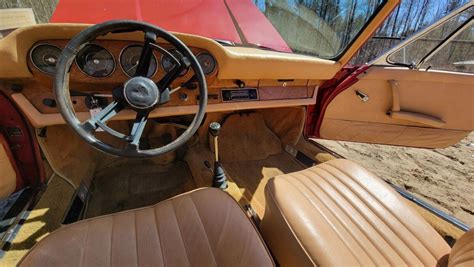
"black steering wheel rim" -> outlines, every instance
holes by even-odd
[[[90,145],[99,150],[114,156],[134,158],[145,158],[152,157],[164,154],[174,150],[183,145],[193,136],[200,126],[206,112],[207,100],[207,86],[204,74],[201,67],[196,58],[187,46],[172,34],[158,27],[148,23],[129,20],[113,20],[91,26],[78,34],[66,45],[59,57],[56,69],[56,73],[54,81],[54,90],[59,109],[62,116],[71,129]],[[97,128],[91,130],[89,126],[92,118],[87,121],[89,125],[80,122],[75,113],[70,96],[69,87],[69,76],[70,68],[77,54],[82,48],[96,39],[109,33],[128,32],[134,31],[140,31],[144,33],[146,42],[147,35],[151,34],[155,34],[155,38],[162,38],[173,46],[189,60],[189,67],[193,69],[196,81],[198,84],[200,96],[198,102],[198,110],[188,128],[177,138],[170,143],[161,147],[145,150],[141,150],[138,144],[129,143],[124,148],[117,148],[98,139],[93,135]],[[149,112],[158,107],[155,106],[144,112]],[[137,119],[141,113],[141,111],[137,111]],[[169,88],[160,88],[161,91]],[[145,124],[148,115],[145,116]]]

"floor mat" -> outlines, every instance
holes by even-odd
[[[132,165],[129,164],[107,168],[95,175],[91,189],[92,194],[89,201],[86,216],[88,218],[99,216],[155,204],[166,199],[193,189],[195,188],[189,168],[185,162],[179,161],[165,165],[151,164],[146,161],[142,161]]]
[[[261,113],[252,112],[254,113],[240,114],[235,114],[231,115],[223,122],[221,132],[219,135],[219,157],[222,162],[231,162],[255,160],[262,160],[272,155],[282,153],[282,145],[280,140],[277,135],[268,128]],[[211,139],[212,144],[210,148],[213,149],[213,144]]]
[[[224,162],[223,165],[226,171],[234,182],[239,186],[237,187],[244,189],[244,196],[251,201],[249,202],[261,219],[262,215],[263,217],[265,204],[264,189],[269,179],[275,176],[302,170],[306,168],[293,157],[287,153],[283,152],[282,153],[270,156],[268,158],[261,160],[230,162]]]

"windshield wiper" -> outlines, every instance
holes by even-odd
[[[219,39],[212,39],[215,41],[224,46],[236,46],[235,42],[227,40]]]
[[[248,47],[257,48],[259,49],[272,51],[281,52],[281,51],[275,49],[270,47],[259,44],[252,43],[248,43],[242,46]]]
[[[270,47],[258,44],[252,43],[246,43],[244,44],[236,43],[232,41],[221,39],[212,39],[215,41],[224,46],[233,46],[246,47],[255,48],[272,51],[281,52],[281,51],[275,49]]]

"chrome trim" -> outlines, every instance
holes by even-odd
[[[34,45],[31,49],[30,47],[29,57],[30,61],[36,69],[37,69],[42,73],[50,76],[54,76],[55,74],[56,73],[51,74],[44,71],[39,68],[34,62],[32,58],[32,54],[34,50],[38,47],[43,45],[50,46],[58,48],[61,52],[59,53],[61,54],[63,49],[58,46],[52,44],[46,43],[41,43]]]
[[[74,60],[76,65],[81,72],[87,76],[96,79],[104,79],[110,77],[116,70],[116,61],[114,56],[111,52],[101,45],[100,45],[96,43],[86,43],[88,44],[84,45],[74,57]],[[108,52],[111,56],[114,64],[113,65],[113,69],[109,75],[102,77],[96,77],[88,74],[84,71],[82,69],[78,64],[77,61],[77,54],[79,54],[83,48],[84,50],[85,48],[90,45],[93,45],[101,47],[103,49]]]
[[[118,59],[118,64],[125,75],[130,78],[133,78],[133,76],[128,75],[128,74],[124,69],[122,65],[122,61],[121,58],[124,51],[128,48],[132,46],[141,46],[142,48],[145,46],[138,43],[135,43],[127,45],[120,51]],[[158,63],[158,59],[155,54],[153,50],[152,53],[152,54],[155,59],[156,64],[156,68],[153,74],[149,77],[146,77],[151,79],[152,78],[157,74],[160,64]]]

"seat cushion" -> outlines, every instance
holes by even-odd
[[[461,238],[457,240],[453,247],[450,255],[449,256],[449,262],[448,267],[470,267],[474,266],[474,228],[472,228],[461,237]]]
[[[437,232],[394,190],[385,182],[359,165],[347,160],[336,159],[299,172],[278,176],[270,180],[265,189],[267,207],[261,225],[261,232],[276,260],[282,266],[361,266],[375,265],[410,266],[435,266],[441,259],[446,260],[450,248]]]
[[[254,226],[237,203],[226,193],[214,188],[205,188],[186,193],[152,206],[86,220],[66,226],[52,233],[42,240],[22,259],[20,266],[211,266],[273,266],[273,261]]]

